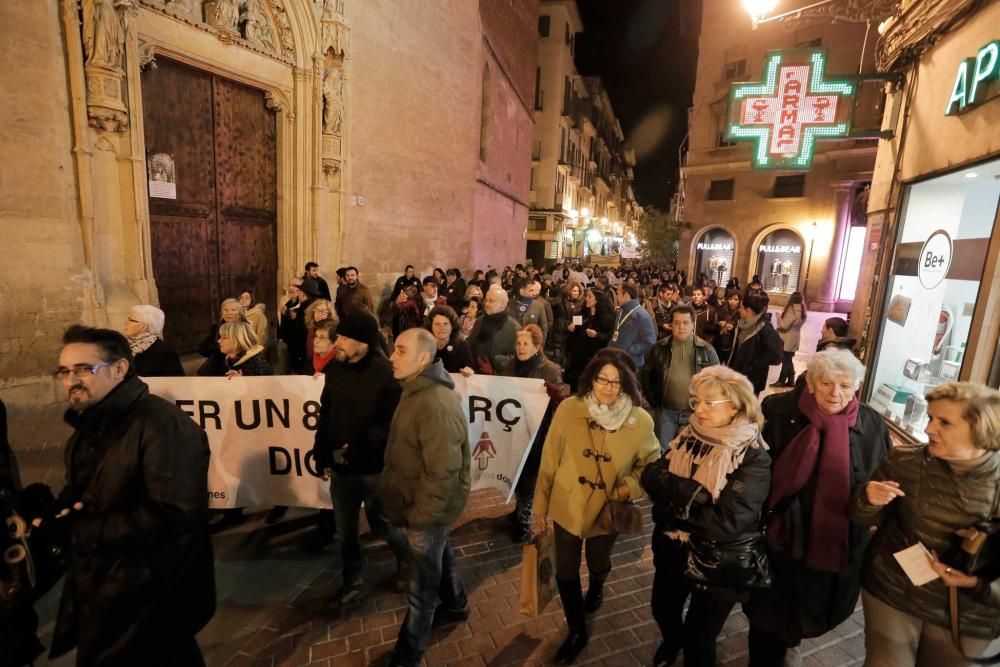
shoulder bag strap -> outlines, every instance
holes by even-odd
[[[950,626],[952,642],[961,655],[967,660],[973,663],[986,665],[1000,663],[1000,651],[992,656],[970,657],[966,655],[961,643],[958,587],[948,586],[949,606]],[[995,495],[991,516],[995,518],[1000,512],[1000,486]]]

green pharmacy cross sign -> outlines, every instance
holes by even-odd
[[[821,49],[796,49],[770,52],[765,55],[764,81],[733,83],[730,90],[726,137],[730,141],[752,141],[756,143],[751,160],[755,168],[808,170],[811,166],[816,139],[846,137],[850,132],[857,82],[852,78],[825,79],[826,53]]]

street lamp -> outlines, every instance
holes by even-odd
[[[814,244],[817,231],[817,222],[813,221],[811,225],[807,229],[807,234],[809,241],[809,248],[807,264],[805,276],[803,283],[802,294],[804,304],[807,300],[806,293],[811,265],[811,261],[813,253]]]
[[[873,21],[877,24],[894,15],[897,0],[867,0],[863,2],[852,0],[821,0],[774,15],[769,15],[777,8],[778,0],[743,0],[744,7],[749,14],[754,30],[760,24],[778,21],[805,18],[820,18],[855,23],[868,23]]]
[[[754,28],[771,12],[776,8],[778,0],[743,0],[744,7],[750,15],[752,23]]]

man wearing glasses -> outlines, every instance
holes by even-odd
[[[672,309],[671,334],[657,342],[650,353],[643,374],[643,393],[652,408],[657,409],[657,427],[661,451],[665,451],[682,426],[688,424],[693,408],[689,405],[691,378],[703,369],[720,363],[717,353],[709,343],[695,334],[694,311],[690,306],[680,305]]]
[[[76,325],[65,331],[58,369],[52,374],[68,396],[69,406],[64,418],[75,429],[66,446],[67,484],[59,498],[60,514],[71,516],[69,561],[51,653],[53,659],[77,647],[77,664],[154,664],[162,666],[204,666],[195,635],[215,613],[215,593],[212,549],[207,530],[207,482],[209,450],[206,434],[177,406],[149,393],[148,387],[134,374],[128,341],[118,332]]]

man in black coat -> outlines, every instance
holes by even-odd
[[[389,525],[382,516],[377,490],[390,425],[402,391],[393,376],[391,364],[379,348],[378,324],[372,315],[360,308],[348,312],[337,327],[336,358],[325,368],[325,383],[321,399],[320,416],[313,449],[314,458],[325,479],[332,479],[331,489],[337,526],[340,532],[343,569],[343,584],[328,605],[328,611],[337,612],[360,601],[363,594],[363,562],[358,520],[362,502],[373,534],[386,540],[397,559],[397,583],[406,581],[405,565],[409,552],[407,540],[401,529]]]
[[[460,311],[464,300],[467,285],[457,269],[451,268],[446,271],[446,283],[441,289],[441,294],[446,300],[448,305],[458,312]]]
[[[394,303],[402,291],[408,287],[412,286],[416,288],[418,292],[422,289],[421,284],[421,279],[416,275],[413,265],[407,264],[404,270],[404,274],[397,278],[390,296],[390,302]]]
[[[727,364],[731,368],[743,374],[750,380],[758,394],[766,388],[769,366],[778,364],[782,361],[784,348],[782,340],[773,326],[765,317],[768,301],[766,296],[750,294],[744,297],[740,306],[740,316],[734,338],[734,345]]]
[[[320,268],[318,264],[310,261],[305,266],[305,272],[303,276],[303,280],[310,279],[316,284],[316,298],[322,298],[332,302],[330,289],[326,280],[320,274]]]
[[[188,667],[204,665],[195,635],[215,613],[215,593],[212,549],[208,534],[207,476],[210,453],[206,433],[175,405],[152,394],[132,370],[129,345],[120,333],[75,325],[65,332],[56,375],[71,402],[64,419],[75,429],[66,446],[67,484],[57,504],[71,515],[70,555],[53,642],[51,658],[77,648],[77,664],[83,667],[94,665],[146,665]]]

